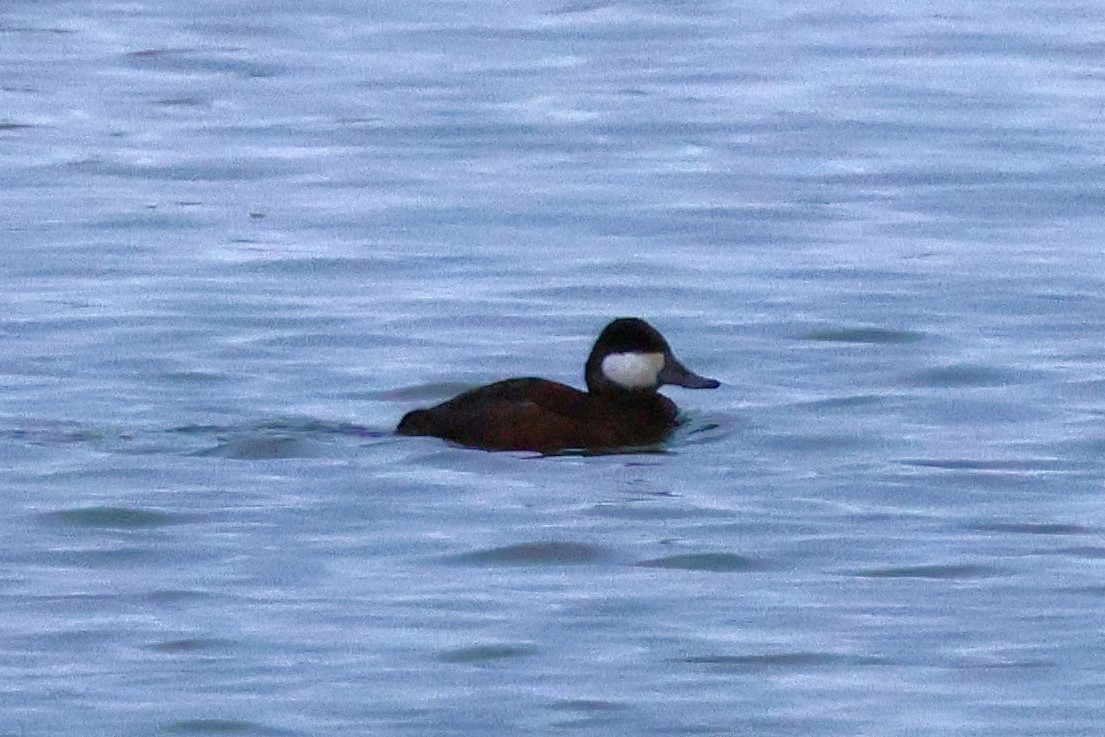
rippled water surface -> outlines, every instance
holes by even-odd
[[[0,562],[0,735],[169,735],[1098,735],[1105,720],[1105,330],[1105,44],[1105,7],[1089,2],[891,4],[600,2],[91,3],[9,3],[0,9],[0,384]],[[391,433],[402,413],[496,378],[536,374],[577,384],[597,330],[617,315],[642,315],[661,328],[687,366],[724,382],[716,392],[669,391],[689,420],[660,452],[604,456],[485,453]]]

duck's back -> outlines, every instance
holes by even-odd
[[[553,452],[568,449],[608,449],[655,444],[665,438],[676,424],[676,406],[668,399],[656,393],[623,396],[591,394],[560,383],[538,378],[522,378],[502,381],[468,391],[432,408],[410,412],[400,422],[397,432],[407,435],[428,435],[475,447],[496,450],[527,450]]]

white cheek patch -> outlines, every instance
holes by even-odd
[[[601,367],[604,375],[611,381],[627,389],[654,388],[658,385],[658,375],[664,365],[665,360],[663,353],[614,353],[606,356],[602,361]]]

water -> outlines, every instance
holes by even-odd
[[[1097,3],[839,5],[811,3],[270,3],[8,3],[0,12],[0,226],[2,230],[0,482],[9,512],[0,523],[0,735],[471,735],[475,734],[1096,735],[1105,716],[1102,485],[1105,289],[1102,247],[1105,12]],[[494,378],[538,374],[578,384],[593,336],[613,315],[642,315],[659,326],[688,367],[725,382],[717,392],[670,391],[689,421],[661,454],[545,458],[474,451],[390,433],[402,413]]]

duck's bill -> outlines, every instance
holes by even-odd
[[[689,370],[676,360],[668,358],[658,376],[661,385],[674,385],[694,389],[710,389],[720,387],[720,382],[714,379],[701,376]]]

